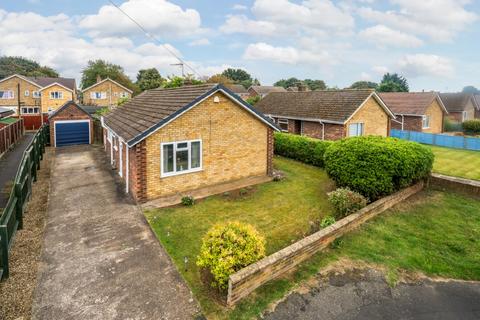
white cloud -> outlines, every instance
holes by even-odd
[[[395,47],[418,47],[422,45],[423,41],[416,37],[399,31],[394,30],[386,26],[382,25],[377,25],[366,29],[359,32],[359,36],[364,39],[380,47],[392,46]]]
[[[120,4],[120,8],[144,27],[149,32],[168,39],[196,34],[202,32],[200,15],[195,9],[183,9],[177,5],[165,0],[129,0]],[[97,14],[85,16],[79,22],[79,27],[89,30],[89,34],[94,37],[99,36],[120,36],[141,34],[143,32],[132,21],[116,8],[112,5],[105,5],[100,8]]]
[[[311,51],[298,49],[290,46],[284,47],[277,47],[264,43],[255,43],[248,46],[244,53],[243,58],[247,60],[263,60],[282,63],[284,64],[299,65],[319,65],[326,64],[330,65],[333,61],[327,52],[313,52]]]
[[[382,75],[389,72],[389,68],[385,66],[374,66],[373,68],[372,66],[372,71],[377,74],[380,75]]]
[[[211,44],[209,40],[210,39],[205,38],[201,38],[190,42],[189,45],[192,46],[206,46]]]
[[[427,76],[440,77],[449,77],[453,75],[454,71],[454,67],[450,59],[436,55],[430,54],[414,54],[404,56],[398,63],[398,68],[405,76],[414,78],[417,77]]]
[[[223,33],[229,34],[236,33],[243,33],[257,35],[261,35],[270,36],[275,34],[276,30],[276,26],[271,22],[266,21],[250,20],[247,16],[243,15],[228,15],[224,25],[221,26],[220,29]]]
[[[464,8],[470,2],[465,0],[432,0],[428,1],[408,0],[391,0],[392,3],[399,6],[399,10],[393,11],[380,11],[367,7],[360,8],[358,12],[361,17],[368,20],[387,25],[392,28],[405,32],[418,35],[425,36],[436,41],[448,41],[452,40],[454,36],[476,20],[478,19],[478,15]]]
[[[245,11],[249,8],[247,6],[239,4],[235,4],[232,8],[234,10],[241,11]]]
[[[361,80],[368,81],[370,81],[372,77],[371,76],[369,73],[363,72],[362,72],[360,76]]]

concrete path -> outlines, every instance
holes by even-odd
[[[46,230],[38,282],[32,311],[34,319],[89,319],[190,319],[197,314],[198,308],[187,286],[183,281],[167,255],[149,228],[138,207],[132,204],[115,183],[113,174],[106,163],[102,147],[76,146],[57,149],[53,169]]]
[[[480,283],[455,281],[443,282],[435,282],[428,280],[419,281],[413,284],[400,284],[391,289],[384,280],[384,275],[377,271],[371,270],[363,271],[355,270],[346,274],[332,275],[327,279],[323,279],[306,293],[294,293],[278,305],[273,313],[268,314],[264,319],[271,320],[303,319],[307,320],[334,319],[338,320],[357,319],[373,320],[388,319],[455,320],[459,319],[466,320],[480,319]]]
[[[18,170],[18,168],[24,152],[30,143],[33,139],[35,133],[31,132],[26,132],[23,137],[19,140],[12,150],[4,154],[4,155],[0,160],[0,208],[4,207],[7,203],[9,198],[9,193],[4,193],[5,189],[8,184],[12,183]]]

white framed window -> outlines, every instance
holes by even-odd
[[[121,92],[120,94],[120,98],[128,98],[129,97],[128,92]]]
[[[37,107],[22,107],[21,109],[21,113],[24,114],[38,114],[39,112],[39,108]]]
[[[25,90],[24,95],[26,97],[28,97],[30,94],[29,90]]]
[[[63,92],[59,91],[54,91],[50,92],[50,99],[63,99]]]
[[[288,132],[288,119],[278,119],[278,125],[282,131],[287,132]]]
[[[202,170],[202,140],[192,140],[190,141],[185,141],[166,143],[161,143],[161,177],[165,177],[188,173],[195,172]]]
[[[362,123],[353,123],[349,124],[349,137],[362,136],[363,136],[364,132],[364,124]]]
[[[462,111],[462,122],[466,121],[468,117],[468,115],[467,111]]]
[[[32,97],[35,98],[40,98],[41,94],[39,91],[32,91]]]
[[[0,91],[0,99],[14,99],[14,94],[13,90],[2,90],[4,91]]]
[[[91,92],[90,96],[92,100],[93,99],[106,99],[107,97],[107,93],[105,92]]]
[[[429,115],[423,115],[422,118],[422,129],[426,129],[430,128],[430,122],[431,116]]]
[[[112,141],[112,136],[113,136],[111,131],[109,130],[107,130],[107,139],[110,144]]]

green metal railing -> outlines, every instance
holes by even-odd
[[[37,180],[37,172],[40,168],[40,163],[43,158],[45,147],[49,139],[49,130],[47,125],[43,125],[37,132],[29,145],[24,152],[21,162],[15,177],[12,190],[10,194],[9,199],[0,217],[0,279],[9,277],[9,251],[14,237],[17,230],[23,228],[23,216],[27,204],[31,196],[32,190],[32,183]]]

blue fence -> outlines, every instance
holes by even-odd
[[[480,151],[480,138],[467,137],[459,136],[453,136],[442,134],[434,134],[410,131],[391,129],[391,136],[402,139],[407,140],[413,141],[425,144],[435,145],[445,147],[463,149],[471,150]]]

